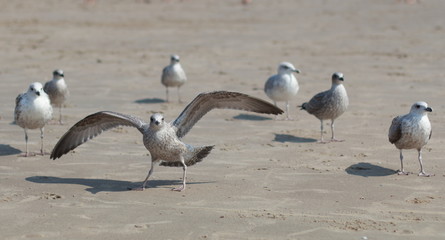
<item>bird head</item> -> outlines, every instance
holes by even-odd
[[[53,76],[55,79],[59,79],[64,77],[64,73],[63,70],[59,69],[57,69],[53,71]]]
[[[410,113],[425,114],[433,111],[431,107],[428,107],[428,104],[426,102],[420,101],[415,103],[414,103],[411,108]]]
[[[332,83],[335,84],[342,84],[344,81],[344,77],[343,73],[339,72],[335,72],[334,74],[333,72],[332,79]]]
[[[157,113],[153,114],[150,118],[150,127],[159,128],[161,128],[164,124],[164,117],[163,115],[159,113]]]
[[[39,82],[35,82],[33,83],[29,86],[28,93],[39,96],[43,93],[44,93],[43,87],[41,83]]]
[[[172,57],[171,58],[170,61],[171,59],[171,64],[178,63],[180,62],[180,57],[178,55],[174,54],[170,56]]]
[[[278,69],[278,73],[281,74],[289,74],[293,72],[298,73],[300,73],[300,71],[293,66],[294,65],[288,62],[283,62],[279,64]]]

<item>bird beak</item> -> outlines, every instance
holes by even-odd
[[[425,110],[425,111],[430,112],[432,112],[433,111],[431,107],[427,107]]]
[[[62,77],[64,77],[64,74],[58,74]]]
[[[40,92],[38,91],[36,91],[36,95],[39,96],[40,96]]]
[[[340,78],[339,79],[339,80],[344,81],[344,78],[342,77]]]
[[[296,69],[293,71],[296,73],[300,73],[300,70]]]
[[[155,124],[158,125],[161,123],[159,121],[155,121]]]

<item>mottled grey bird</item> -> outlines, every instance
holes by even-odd
[[[423,145],[426,145],[431,137],[432,129],[427,113],[432,112],[432,108],[430,108],[426,102],[417,102],[412,105],[409,113],[405,115],[395,117],[392,121],[388,135],[390,143],[394,144],[400,151],[401,170],[398,171],[399,174],[408,174],[404,171],[402,149],[417,149],[418,153],[418,160],[420,164],[420,169],[419,176],[430,176],[430,174],[425,173],[423,166],[421,153]]]
[[[64,78],[64,74],[63,70],[56,69],[53,73],[53,79],[45,83],[44,88],[44,90],[48,95],[50,99],[52,105],[59,108],[59,123],[63,125],[62,118],[62,108],[63,104],[66,100],[69,95],[69,92],[66,84]]]
[[[344,78],[343,73],[337,72],[332,75],[332,85],[330,89],[326,91],[317,94],[308,102],[303,103],[300,107],[304,110],[318,118],[321,122],[321,137],[320,142],[324,142],[323,135],[323,120],[327,119],[331,119],[331,128],[332,134],[331,141],[343,141],[335,139],[334,126],[334,121],[341,115],[345,112],[349,104],[347,93],[345,87],[343,86]]]
[[[171,87],[177,87],[178,97],[178,101],[181,102],[180,92],[179,88],[187,81],[186,75],[180,63],[180,59],[178,55],[172,55],[171,58],[170,65],[166,66],[163,70],[161,79],[161,83],[166,87],[166,100],[168,103],[169,99],[169,93],[168,88]]]
[[[140,189],[144,189],[149,178],[153,171],[154,163],[160,161],[162,166],[176,166],[183,167],[183,181],[182,186],[173,190],[180,191],[185,190],[186,182],[186,171],[187,167],[199,162],[209,154],[214,146],[191,146],[181,141],[181,138],[185,136],[198,120],[202,118],[209,111],[216,108],[223,108],[236,109],[269,114],[282,114],[282,110],[264,101],[241,93],[222,91],[217,91],[208,93],[201,93],[191,102],[175,120],[169,123],[164,121],[164,117],[159,113],[153,114],[150,119],[150,124],[136,117],[129,115],[106,111],[92,114],[77,123],[66,133],[61,138],[52,151],[51,158],[56,159],[90,139],[104,131],[121,125],[135,127],[143,134],[143,143],[151,155],[152,161],[150,170]]]
[[[291,63],[287,62],[281,62],[278,67],[278,73],[272,76],[266,81],[264,89],[265,92],[268,97],[273,100],[275,105],[277,101],[286,101],[286,118],[290,120],[289,113],[289,101],[298,94],[299,87],[298,82],[293,73],[300,73],[300,71],[294,67]]]
[[[41,83],[35,82],[30,85],[26,93],[19,94],[16,98],[16,104],[14,114],[14,119],[16,124],[24,129],[25,135],[26,151],[24,156],[29,156],[28,145],[28,136],[27,129],[33,129],[40,128],[41,134],[41,146],[40,153],[44,155],[43,145],[44,129],[45,124],[52,118],[52,108],[49,99],[47,95],[44,91]]]

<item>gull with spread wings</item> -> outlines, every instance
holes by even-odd
[[[108,111],[103,111],[92,114],[86,117],[77,123],[72,127],[63,135],[54,148],[51,154],[51,159],[56,159],[67,153],[83,143],[105,131],[120,126],[129,126],[137,128],[143,134],[143,143],[151,155],[152,160],[149,172],[142,185],[138,190],[144,190],[149,178],[153,171],[154,163],[159,162],[163,166],[170,166],[183,167],[183,179],[182,186],[172,189],[176,191],[183,191],[186,186],[186,175],[187,167],[195,164],[200,161],[208,155],[214,146],[191,146],[181,141],[181,138],[185,136],[198,120],[200,120],[206,113],[215,108],[224,109],[235,109],[268,114],[280,114],[284,112],[275,106],[265,101],[241,93],[224,91],[216,91],[212,92],[199,94],[183,111],[175,120],[169,123],[165,121],[163,115],[159,113],[152,114],[149,124],[134,116]]]

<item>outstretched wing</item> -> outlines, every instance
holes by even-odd
[[[142,134],[147,125],[145,122],[136,117],[119,113],[107,111],[102,111],[90,115],[79,121],[64,134],[55,146],[51,154],[50,158],[55,159],[60,157],[73,149],[103,132],[112,128],[120,126],[129,126],[137,128]]]
[[[206,113],[215,108],[224,109],[235,109],[268,114],[275,114],[275,115],[283,113],[283,111],[275,106],[265,101],[238,92],[217,91],[199,94],[183,111],[173,123],[171,124],[177,128],[177,136],[180,138],[186,135],[196,122],[202,118]]]
[[[398,141],[401,137],[402,135],[401,126],[401,122],[402,116],[398,116],[393,119],[390,127],[389,130],[388,136],[390,143],[394,143]]]

